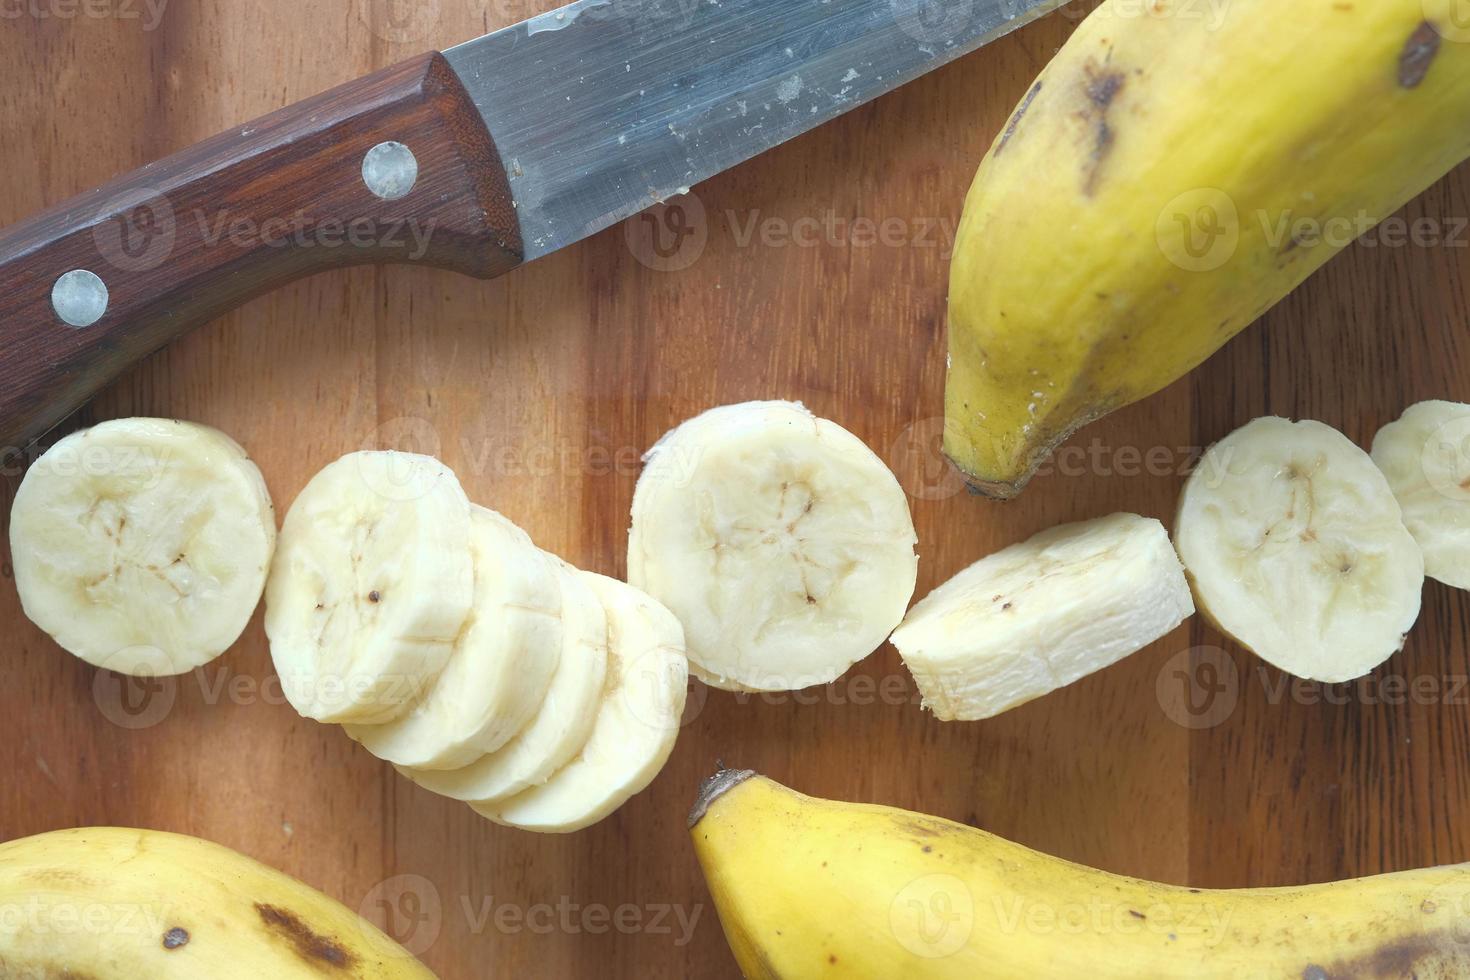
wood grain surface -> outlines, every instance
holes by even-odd
[[[621,575],[637,456],[671,425],[718,402],[794,397],[855,431],[891,464],[910,493],[921,544],[920,593],[982,555],[1054,523],[1125,509],[1170,520],[1185,468],[1199,448],[1263,412],[1323,419],[1362,443],[1412,401],[1433,396],[1469,400],[1470,170],[1462,168],[1405,211],[1441,230],[1430,245],[1359,244],[1188,379],[1076,436],[1056,465],[1013,504],[989,503],[963,494],[938,459],[948,246],[973,169],[1014,104],[1078,19],[1065,11],[695,189],[698,205],[652,214],[488,283],[424,269],[340,270],[282,289],[187,337],[114,384],[83,416],[170,415],[222,427],[251,450],[282,512],[313,472],[342,453],[374,445],[436,452],[457,470],[473,497],[516,518],[544,546],[589,569]],[[0,838],[92,823],[153,827],[208,837],[290,872],[380,921],[444,977],[730,977],[736,975],[688,842],[683,818],[698,781],[722,758],[818,795],[895,804],[968,822],[1048,852],[1118,872],[1207,886],[1299,883],[1470,859],[1470,702],[1466,596],[1433,583],[1406,650],[1373,675],[1418,686],[1296,687],[1198,621],[1100,675],[987,723],[943,724],[922,713],[896,654],[887,646],[836,684],[798,696],[741,698],[697,688],[673,759],[651,788],[598,827],[564,838],[502,830],[400,778],[334,729],[302,720],[279,698],[259,618],[224,658],[175,684],[128,690],[64,653],[22,617],[13,585],[0,586]],[[551,5],[541,0],[166,1],[116,0],[95,6],[28,0],[0,19],[0,217],[4,224],[240,122],[418,53],[521,19]],[[25,461],[7,457],[4,513]]]

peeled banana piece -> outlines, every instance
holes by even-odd
[[[402,717],[382,725],[346,725],[346,732],[376,756],[398,765],[427,769],[456,769],[500,748],[526,726],[541,706],[560,659],[563,635],[559,570],[519,527],[492,510],[472,505],[469,542],[473,559],[475,591],[471,612],[444,668],[429,688]]]
[[[417,454],[373,451],[349,454],[323,468],[302,490],[287,513],[267,587],[265,625],[275,666],[287,699],[301,715],[323,722],[385,723],[406,713],[447,662],[472,606],[474,586],[469,502],[454,473],[435,459]]]
[[[1115,514],[1101,519],[1055,527],[976,562],[918,602],[891,637],[929,706],[940,720],[975,720],[989,718],[1101,670],[1169,633],[1194,612],[1189,586],[1166,531],[1158,521],[1131,514]]]
[[[218,978],[385,980],[432,980],[434,975],[401,946],[342,904],[288,876],[217,844],[172,833],[108,827],[58,831],[0,843],[0,977],[91,980],[195,980]]]
[[[1426,575],[1454,588],[1470,589],[1470,405],[1446,401],[1425,401],[1409,407],[1398,420],[1383,427],[1372,442],[1371,457],[1384,473],[1402,510],[1405,525],[1422,550]]]
[[[1386,478],[1365,452],[1324,423],[1267,417],[1255,420],[1210,447],[1186,482],[1175,527],[1177,549],[1193,586],[1198,606],[1218,627],[1271,664],[1297,677],[1338,684],[1365,675],[1400,649],[1420,610],[1425,563]]]
[[[1356,239],[1470,155],[1470,47],[1459,0],[1291,0],[1232,0],[1217,19],[1171,5],[1140,12],[1137,0],[1106,0],[1083,22],[1026,94],[982,162],[966,200],[951,269],[945,449],[977,489],[1002,498],[1018,494],[1044,458],[1076,428],[1165,387],[1197,365]]]
[[[794,403],[771,401],[724,406],[709,411],[668,432],[649,452],[634,494],[628,550],[628,580],[674,612],[684,626],[691,672],[713,686],[734,690],[781,691],[828,683],[877,648],[902,617],[914,590],[917,573],[916,538],[903,489],[884,463],[854,435]]]
[[[274,512],[262,475],[237,443],[214,428],[170,419],[128,418],[104,422],[61,439],[26,471],[11,510],[10,541],[16,585],[25,614],[67,650],[88,663],[122,673],[159,676],[184,673],[216,658],[240,636],[259,602],[276,542]]]
[[[585,828],[610,814],[651,782],[667,761],[679,731],[687,689],[687,665],[682,627],[669,611],[648,596],[623,582],[584,572],[608,615],[608,680],[589,738],[573,760],[550,776],[546,782],[499,801],[475,806],[476,811],[495,822],[534,831],[565,833]]]
[[[1470,949],[1463,926],[1470,907],[1470,865],[1442,867],[1312,886],[1211,891],[1166,885],[1114,875],[1048,856],[959,823],[887,807],[810,798],[751,772],[723,771],[705,784],[690,816],[691,837],[734,957],[749,980],[896,980],[1038,980],[1043,977],[1100,980],[1311,980],[1378,977],[1455,978],[1470,975]]]
[[[551,555],[546,556],[556,567],[561,588],[563,643],[555,673],[531,721],[504,745],[463,767],[449,770],[417,769],[401,766],[398,771],[417,784],[437,794],[471,803],[490,804],[543,783],[575,757],[588,740],[596,720],[608,672],[608,616],[587,575]]]

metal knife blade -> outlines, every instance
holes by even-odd
[[[934,69],[1062,5],[1067,0],[582,0],[447,50],[445,55],[478,106],[508,172],[527,261],[562,248]]]

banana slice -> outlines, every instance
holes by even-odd
[[[470,612],[473,596],[470,505],[454,474],[437,460],[416,454],[376,451],[352,453],[328,465],[304,487],[287,514],[267,587],[265,624],[273,659],[288,701],[304,716],[325,722],[384,723],[404,713],[442,669]]]
[[[261,597],[276,538],[274,512],[261,473],[238,444],[214,428],[174,420],[131,418],[104,422],[61,439],[30,467],[17,491],[11,511],[10,540],[16,584],[25,614],[71,653],[89,663],[118,672],[148,676],[180,674],[213,660],[241,635]]]
[[[691,671],[711,685],[731,690],[782,691],[830,682],[877,648],[902,618],[917,580],[916,538],[903,489],[886,465],[853,434],[791,402],[753,402],[712,409],[669,432],[650,450],[634,496],[628,558],[629,582],[667,606],[685,627]]]
[[[1372,444],[1371,457],[1386,476],[1403,513],[1404,523],[1422,550],[1427,575],[1453,588],[1470,589],[1470,405],[1445,401],[1425,401],[1409,407],[1398,420],[1380,429]]]
[[[918,602],[891,637],[915,679],[926,705],[943,721],[987,719],[1070,684],[1116,662],[1166,635],[1194,612],[1185,575],[1163,526],[1156,520],[1122,513],[1094,520],[1055,527],[976,562]]]
[[[474,607],[451,657],[428,692],[400,719],[378,726],[346,725],[347,733],[381,759],[401,765],[429,769],[458,769],[501,747],[529,722],[544,698],[558,662],[562,645],[561,594],[557,570],[521,529],[496,512],[472,504],[470,545],[475,571]]]
[[[1368,455],[1335,430],[1319,422],[1268,417],[1255,420],[1212,446],[1185,484],[1176,527],[1176,546],[1190,577],[1199,607],[1218,627],[1271,664],[1298,677],[1336,684],[1365,675],[1400,649],[1419,612],[1424,570],[1421,552],[1402,522],[1400,508],[1385,478]]]
[[[409,779],[437,794],[471,803],[487,803],[513,795],[545,781],[577,755],[591,734],[608,669],[608,617],[592,587],[582,573],[554,556],[547,555],[556,567],[562,592],[563,645],[556,671],[533,720],[504,746],[465,767],[452,770],[417,769],[400,766],[399,771]]]
[[[609,664],[606,688],[590,737],[577,757],[553,774],[547,782],[495,803],[474,805],[477,812],[498,823],[538,832],[565,833],[582,829],[603,819],[652,782],[669,757],[678,733],[687,690],[687,665],[682,627],[671,613],[646,594],[622,582],[583,572],[608,614]]]

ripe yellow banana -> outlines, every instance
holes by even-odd
[[[433,975],[406,950],[343,905],[292,878],[219,845],[181,835],[143,830],[100,827],[57,831],[0,844],[0,977],[21,980],[68,978],[95,980],[198,980],[208,978],[386,980],[432,980]]]
[[[1421,979],[1470,976],[1470,865],[1437,868],[1306,887],[1204,891],[1125,878],[1049,857],[958,823],[890,808],[812,799],[750,772],[722,771],[706,783],[690,817],[693,841],[732,950],[746,978],[830,978],[1008,980],[1140,980],[1183,977],[1228,980],[1414,977]]]
[[[1018,493],[1047,454],[1078,427],[1164,387],[1196,366],[1358,236],[1368,231],[1470,154],[1470,22],[1456,0],[1233,0],[1221,6],[1156,0],[1107,0],[1080,26],[1026,95],[983,161],[966,201],[951,270],[945,448],[978,489],[1001,498]]]

